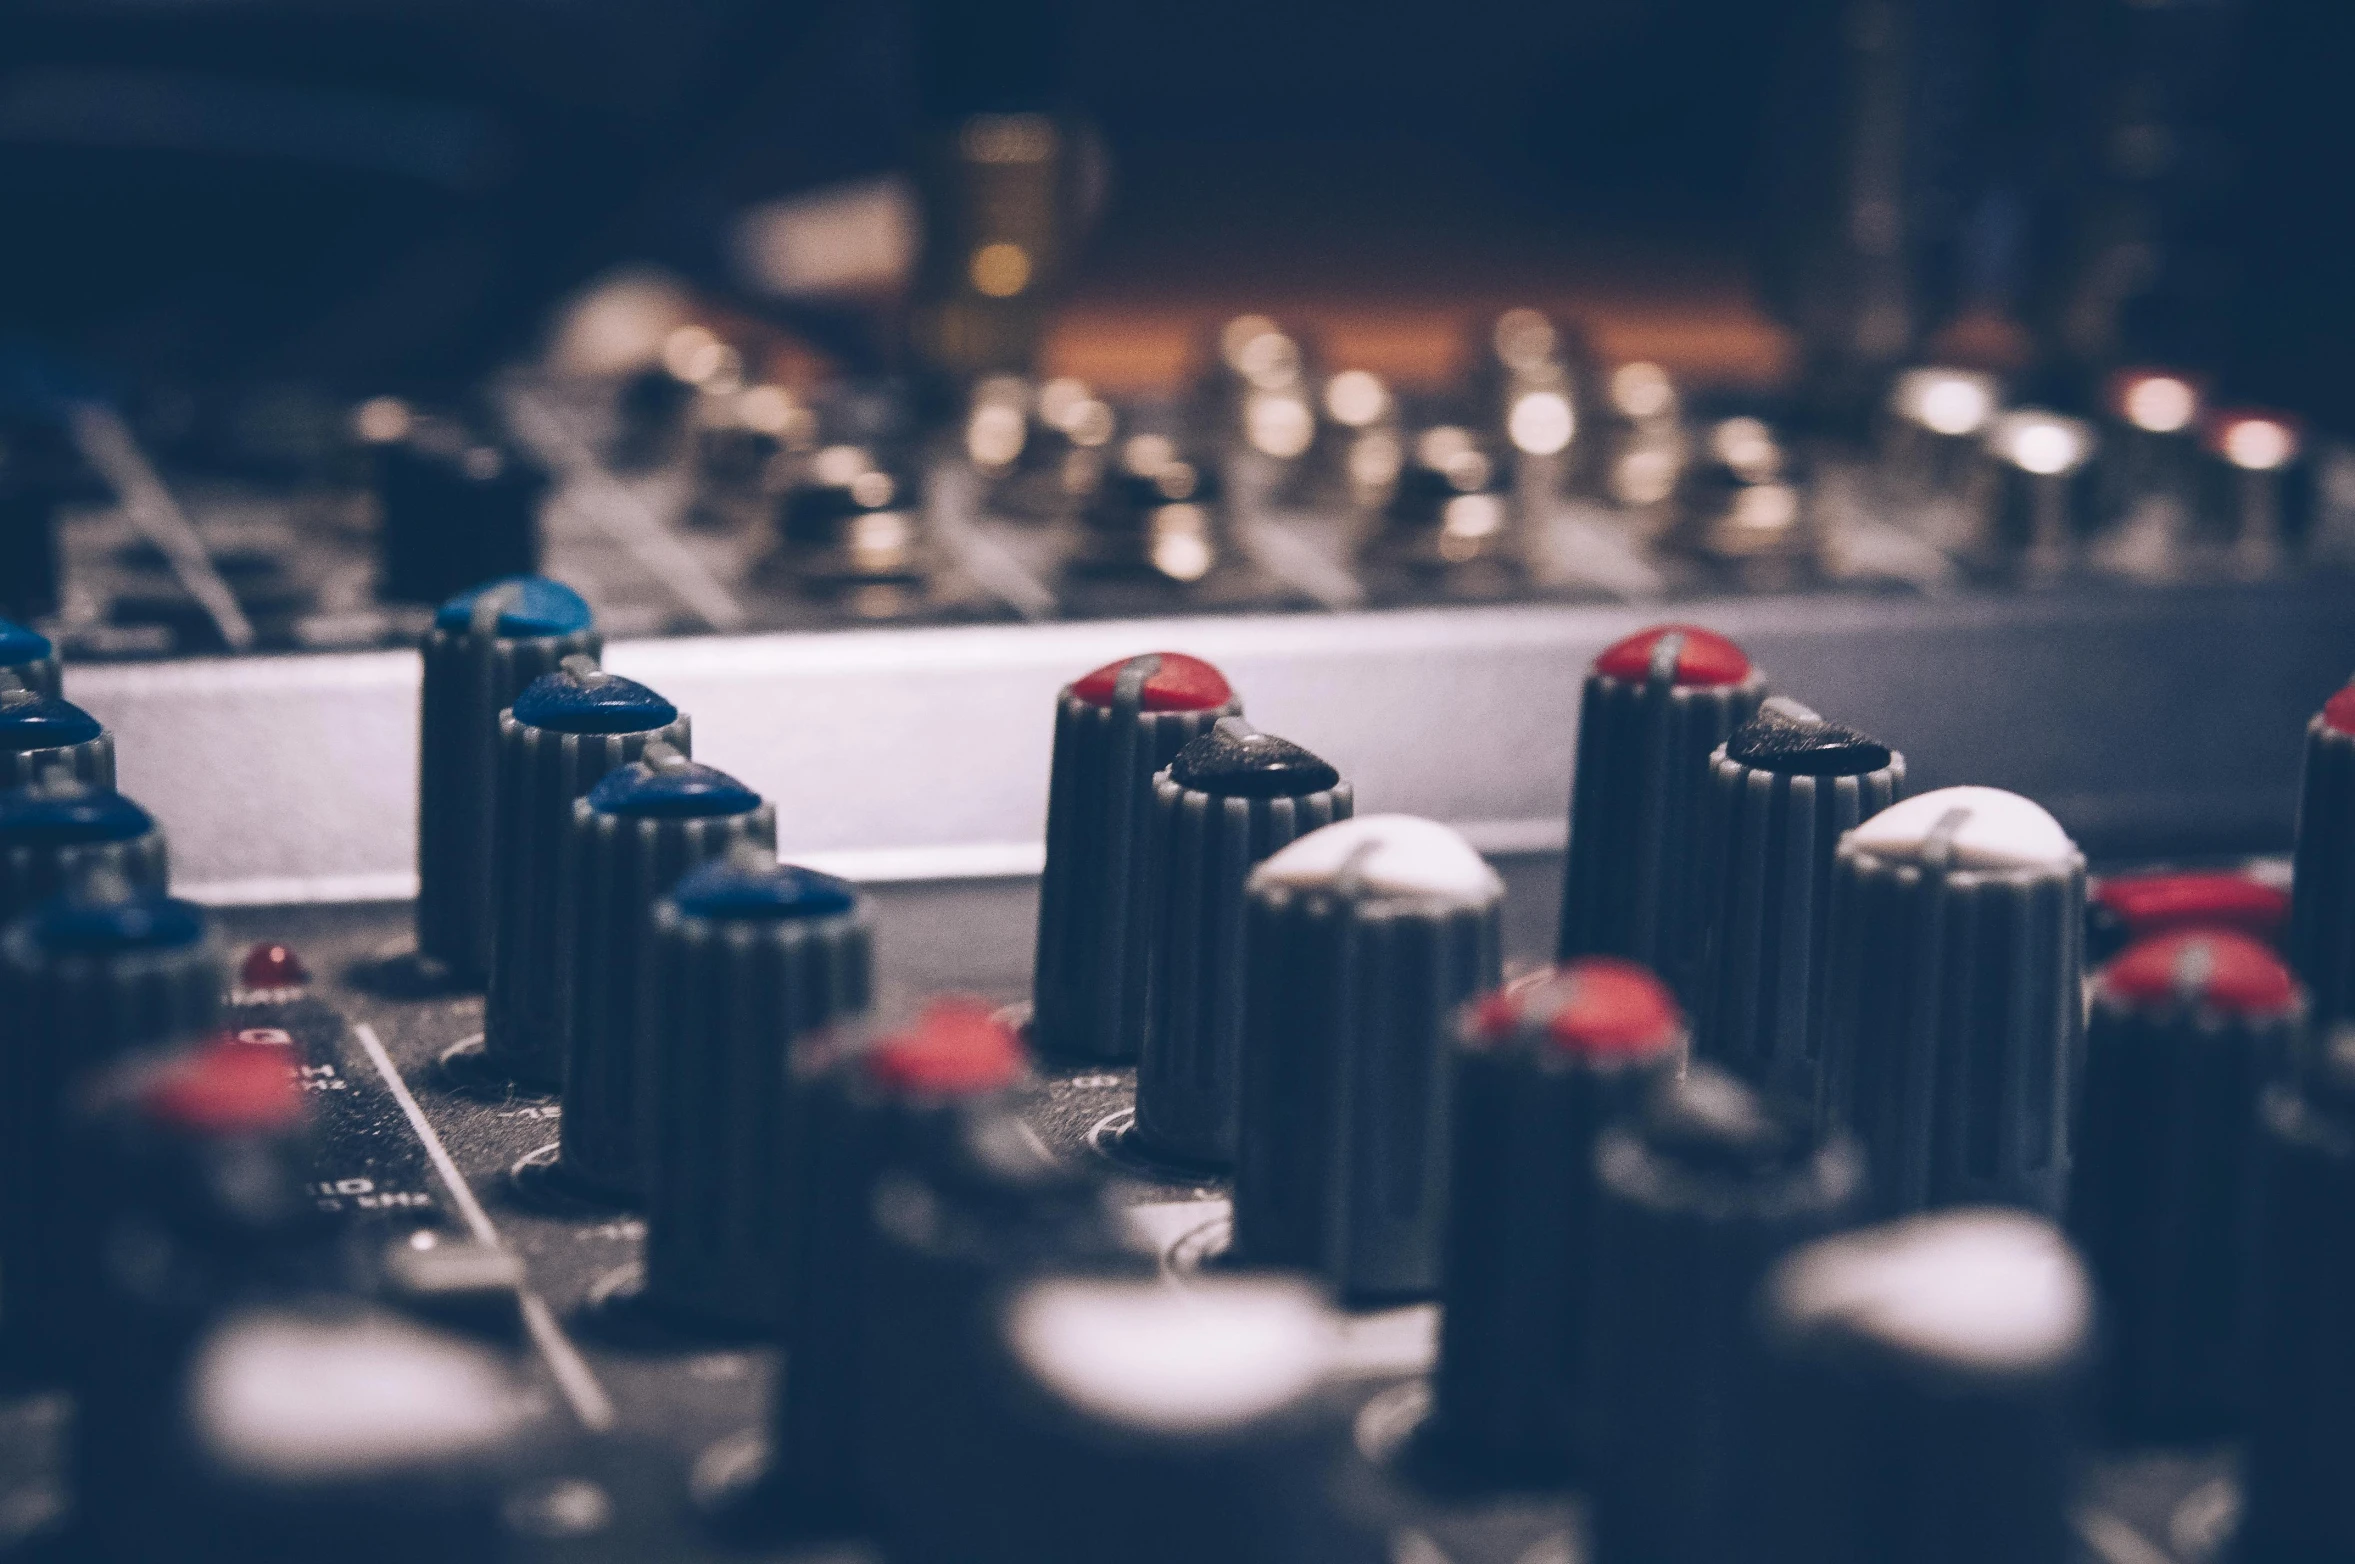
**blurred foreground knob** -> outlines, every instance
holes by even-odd
[[[2069,1169],[2070,1090],[2080,1062],[2085,859],[2051,815],[2026,798],[1991,788],[1958,786],[1905,799],[1850,830],[1839,842],[1824,970],[1826,1063],[1834,1106],[1864,1139],[1880,1205],[1893,1212],[1975,1202],[2016,1204],[2058,1214]]]
[[[1467,1011],[1456,1056],[1453,1140],[1435,1424],[1446,1458],[1468,1470],[1512,1481],[1559,1482],[1575,1468],[1586,1395],[1588,1302],[1594,1276],[1594,1147],[1600,1131],[1680,1065],[1685,1041],[1683,1018],[1663,986],[1644,969],[1616,958],[1588,957],[1489,996]]]
[[[673,746],[657,741],[647,744],[637,761],[610,772],[573,804],[557,939],[570,973],[559,1165],[568,1177],[610,1198],[633,1199],[643,1191],[653,1120],[650,1109],[673,1017],[648,1005],[649,921],[656,899],[690,872],[746,843],[763,863],[774,864],[775,811],[753,791],[715,768],[694,763]],[[746,990],[735,986],[721,992],[739,1001]]]
[[[64,891],[90,871],[108,871],[136,891],[163,892],[168,881],[165,839],[146,812],[121,794],[76,781],[57,770],[30,786],[0,793],[0,928]]]
[[[751,833],[686,877],[655,904],[645,980],[645,1028],[637,1037],[644,1134],[645,1296],[657,1310],[737,1329],[774,1331],[784,1302],[785,1256],[791,1242],[788,1171],[807,1150],[795,1142],[787,1062],[800,1039],[867,1008],[871,936],[866,910],[847,881],[776,861],[769,834]]]
[[[1299,836],[1352,814],[1354,791],[1329,764],[1297,745],[1254,729],[1240,717],[1228,717],[1188,744],[1154,780],[1151,874],[1161,893],[1152,940],[1151,1013],[1138,1068],[1136,1126],[1142,1141],[1155,1152],[1204,1167],[1225,1167],[1234,1157],[1239,1109],[1239,1070],[1245,966],[1244,884],[1254,865]]]
[[[0,672],[12,673],[28,688],[42,695],[57,697],[61,691],[61,665],[53,645],[47,638],[28,628],[0,617]]]
[[[111,789],[115,782],[115,747],[113,738],[90,714],[60,698],[38,694],[10,673],[0,670],[0,788],[25,786],[56,770],[93,786]]]
[[[1247,881],[1247,956],[1241,1126],[1235,1178],[1234,1242],[1245,1261],[1310,1269],[1350,1299],[1426,1296],[1440,1284],[1449,1126],[1449,1047],[1457,1006],[1500,981],[1502,880],[1460,836],[1435,822],[1380,814],[1347,820],[1303,836],[1261,864]]]
[[[2355,1015],[2355,683],[2335,693],[2308,725],[2296,840],[2288,948],[2292,964],[2308,991],[2317,1030]]]
[[[1765,1284],[1764,1378],[1746,1442],[1755,1529],[1746,1555],[1768,1564],[2061,1564],[2074,1556],[2069,1519],[2076,1412],[2090,1349],[2093,1295],[2083,1269],[2060,1233],[2039,1219],[2006,1211],[1970,1208],[1818,1240],[1784,1258]]]
[[[1765,681],[1735,643],[1698,627],[1667,625],[1646,630],[1610,646],[1595,662],[1582,693],[1559,948],[1561,960],[1592,954],[1620,955],[1649,966],[1690,1006],[1702,936],[1703,842],[1712,752],[1759,710]]]
[[[2105,1298],[2103,1390],[2111,1431],[2130,1440],[2217,1438],[2233,1427],[2239,1407],[2246,1276],[2237,1258],[2248,1253],[2248,1203],[2260,1091],[2286,1069],[2301,1028],[2303,1006],[2287,967],[2274,952],[2239,934],[2184,931],[2136,943],[2100,971],[2094,988],[2068,1223]]]
[[[684,754],[690,752],[691,719],[646,686],[600,671],[584,656],[570,656],[557,671],[535,680],[499,718],[493,839],[494,916],[491,977],[485,1010],[485,1054],[492,1066],[514,1080],[551,1089],[561,1083],[568,1020],[569,968],[561,933],[567,897],[564,850],[575,802],[609,773],[639,758],[650,744],[661,742]]]
[[[529,685],[573,655],[596,659],[603,647],[587,604],[569,588],[543,577],[512,577],[474,588],[444,602],[422,644],[421,756],[419,781],[417,938],[419,953],[446,966],[461,982],[480,983],[489,971],[493,886],[490,854],[499,716]]]
[[[1707,839],[1714,847],[1706,871],[1706,916],[1712,927],[1706,971],[1698,988],[1697,1051],[1753,1083],[1806,1106],[1820,1118],[1825,1110],[1820,1039],[1823,937],[1840,835],[1892,803],[1904,789],[1905,761],[1897,752],[1782,697],[1772,698],[1712,756]]]
[[[1065,687],[1058,697],[1034,986],[1033,1043],[1044,1055],[1117,1061],[1135,1059],[1145,1031],[1153,889],[1149,854],[1153,775],[1221,718],[1241,715],[1241,704],[1223,675],[1206,661],[1175,653],[1149,653],[1106,665]]]

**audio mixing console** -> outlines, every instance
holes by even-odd
[[[14,430],[8,590],[42,632],[0,621],[0,1344],[0,1545],[29,1558],[1183,1560],[1572,1564],[2324,1561],[2355,1556],[2355,1383],[2342,1345],[2355,1205],[2355,698],[2342,566],[2355,535],[2355,459],[2283,414],[2205,410],[2191,376],[2123,376],[2096,421],[2005,406],[1989,376],[1935,369],[1900,377],[1869,446],[1787,442],[1763,406],[1718,406],[1648,366],[1594,367],[1544,319],[1516,311],[1459,392],[1413,398],[1362,372],[1323,373],[1272,323],[1238,321],[1188,400],[1114,403],[1070,382],[983,381],[965,406],[919,420],[909,398],[787,384],[705,325],[674,325],[631,378],[518,377],[465,420],[383,400],[199,454],[86,402]]]

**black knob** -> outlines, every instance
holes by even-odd
[[[1500,982],[1502,881],[1459,835],[1433,822],[1395,814],[1347,820],[1304,836],[1262,863],[1247,883],[1247,960],[1240,1133],[1235,1173],[1234,1242],[1243,1259],[1313,1271],[1350,1299],[1424,1297],[1440,1286],[1449,1125],[1449,1047],[1457,1006]]]
[[[2291,911],[2291,896],[2284,886],[2236,872],[2159,872],[2100,877],[2088,887],[2088,958],[2106,961],[2128,945],[2152,936],[2186,930],[2234,931],[2279,949],[2285,946]]]
[[[418,837],[419,890],[416,911],[418,950],[466,983],[481,983],[488,974],[493,895],[490,850],[499,716],[529,684],[572,656],[599,657],[603,644],[586,603],[569,588],[547,578],[525,576],[491,582],[445,601],[423,641]]]
[[[2355,683],[2335,693],[2308,725],[2294,861],[2288,950],[2293,967],[2309,992],[2313,1021],[2318,1030],[2355,1015]]]
[[[2355,1031],[2342,1026],[2326,1035],[2296,1079],[2271,1086],[2261,1097],[2256,1173],[2251,1204],[2255,1230],[2249,1304],[2244,1500],[2237,1556],[2254,1564],[2355,1558],[2355,1497],[2344,1478],[2355,1457],[2355,1359],[2347,1351],[2345,1322],[2355,1307]]]
[[[53,644],[45,637],[22,625],[0,617],[0,672],[12,674],[27,688],[44,696],[57,697],[61,694],[61,664]]]
[[[1596,1156],[1599,1204],[1590,1256],[1593,1286],[1588,1347],[1592,1534],[1597,1564],[1703,1564],[1744,1555],[1749,1533],[1733,1471],[1750,1455],[1737,1428],[1742,1388],[1755,1377],[1755,1294],[1770,1265],[1792,1247],[1858,1219],[1866,1189],[1861,1151],[1846,1133],[1821,1134],[1804,1108],[1784,1108],[1729,1075],[1703,1065],[1657,1088],[1638,1116],[1603,1133]]]
[[[1682,1063],[1686,1028],[1673,999],[1650,973],[1618,958],[1590,956],[1490,996],[1465,1012],[1455,1063],[1453,1143],[1435,1415],[1443,1457],[1488,1479],[1557,1483],[1575,1470],[1585,1402],[1587,1315],[1594,1268],[1594,1149],[1598,1133]]]
[[[115,782],[115,748],[113,738],[93,716],[59,697],[41,695],[7,672],[0,670],[0,788],[23,787],[56,770],[95,787],[111,789]]]
[[[2218,1437],[2235,1427],[2240,1387],[2248,1228],[2248,1183],[2255,1154],[2257,1100],[2262,1089],[2284,1071],[2303,1025],[2303,1003],[2287,968],[2274,952],[2239,934],[2187,930],[2143,940],[2102,968],[2094,984],[2068,1222],[2105,1300],[2102,1402],[2109,1429],[2124,1440],[2184,1440]]]
[[[864,447],[829,446],[813,454],[802,479],[784,494],[778,504],[778,547],[769,567],[812,596],[839,600],[858,617],[880,617],[912,607],[930,569],[920,486],[914,469],[884,462]]]
[[[30,619],[56,614],[61,602],[61,566],[58,542],[59,494],[56,484],[34,469],[37,464],[0,444],[0,613]]]
[[[2240,573],[2256,575],[2278,567],[2288,553],[2304,542],[2311,526],[2317,481],[2306,458],[2307,437],[2299,420],[2288,414],[2263,409],[2237,408],[2211,413],[2203,429],[2204,478],[2201,495],[2210,522],[2222,530],[2222,541]]]
[[[479,582],[536,572],[540,560],[539,510],[550,482],[546,473],[516,449],[476,438],[454,423],[421,415],[412,419],[404,434],[375,448],[375,477],[379,504],[378,593],[390,601],[439,603]]]
[[[649,744],[660,742],[686,754],[691,746],[691,719],[642,684],[599,671],[585,656],[573,656],[557,671],[535,680],[499,718],[492,852],[494,907],[491,974],[485,1010],[485,1056],[491,1066],[515,1080],[544,1088],[560,1085],[568,1026],[569,970],[561,929],[570,888],[565,882],[565,848],[574,803],[608,773],[639,758]]]
[[[1824,967],[1824,1053],[1833,1110],[1856,1129],[1866,1145],[1879,1203],[1890,1212],[1982,1201],[2060,1212],[2069,1168],[2070,1094],[2081,1063],[2085,862],[2056,820],[2028,799],[1987,787],[1941,789],[1901,801],[1845,834],[1838,849]]]
[[[638,760],[608,774],[574,805],[557,936],[570,975],[560,1165],[567,1178],[608,1198],[632,1200],[642,1191],[652,1132],[651,1092],[671,1018],[645,1010],[650,917],[656,899],[691,871],[745,843],[772,865],[775,851],[775,809],[738,781],[658,741],[647,745]]]
[[[640,1058],[652,1078],[639,1084],[644,1124],[645,1298],[661,1311],[739,1329],[774,1331],[782,1309],[789,1212],[785,1171],[802,1151],[794,1142],[787,1061],[799,1039],[867,1008],[871,936],[866,910],[848,882],[778,862],[765,840],[741,839],[723,856],[690,874],[656,904],[645,970],[647,1031],[639,1038]]]
[[[2006,551],[2024,574],[2044,577],[2065,570],[2077,560],[2080,533],[2094,521],[2097,436],[2091,424],[2044,409],[2023,407],[1993,419],[1984,437],[1985,461],[1978,488],[1985,508],[1980,523],[1982,538]]]
[[[1125,442],[1118,464],[1097,486],[1081,513],[1079,535],[1067,567],[1078,575],[1159,581],[1183,587],[1208,580],[1229,560],[1227,510],[1217,475],[1208,463],[1180,458],[1170,440],[1143,434]]]
[[[1234,1157],[1239,1111],[1238,1076],[1246,950],[1244,935],[1245,881],[1255,864],[1301,835],[1351,816],[1354,792],[1330,765],[1302,748],[1230,716],[1190,743],[1154,779],[1151,878],[1161,891],[1152,935],[1149,1020],[1138,1065],[1135,1121],[1142,1142],[1159,1154],[1207,1168],[1224,1168]]]
[[[1406,450],[1378,527],[1366,538],[1366,563],[1421,577],[1444,577],[1458,587],[1476,583],[1500,589],[1510,582],[1519,565],[1519,543],[1504,476],[1493,454],[1468,430],[1448,424],[1422,430]]]
[[[969,1126],[1021,1142],[1011,1098],[1028,1080],[1028,1062],[1014,1033],[977,1003],[936,1001],[908,1027],[865,1038],[841,1034],[801,1050],[794,1062],[791,1136],[783,1169],[786,1280],[784,1334],[795,1367],[780,1383],[772,1431],[772,1496],[804,1524],[837,1525],[873,1517],[882,1477],[867,1460],[862,1420],[871,1413],[885,1366],[879,1357],[918,1345],[877,1330],[874,1210],[878,1185],[892,1169],[934,1166]],[[1035,1150],[1023,1143],[998,1148],[1020,1169]]]
[[[1803,706],[1779,697],[1770,699],[1711,759],[1706,880],[1707,963],[1697,992],[1696,1053],[1777,1094],[1824,1113],[1821,1030],[1823,945],[1839,837],[1892,802],[1905,790],[1905,759],[1885,745],[1824,720]]]
[[[111,872],[134,890],[162,892],[168,883],[165,839],[145,810],[113,790],[96,788],[53,770],[31,786],[0,792],[0,927],[8,924],[94,871]]]
[[[2202,456],[2198,436],[2203,417],[2204,385],[2199,377],[2162,368],[2136,367],[2113,373],[2104,387],[2103,455],[2100,485],[2104,521],[2129,532],[2146,531],[2173,544],[2189,539],[2200,498]]]
[[[1123,1062],[1137,1057],[1147,1025],[1147,976],[1154,892],[1149,867],[1154,774],[1221,718],[1241,715],[1241,703],[1216,667],[1178,653],[1149,653],[1106,665],[1065,687],[1058,697],[1034,982],[1033,1043],[1043,1055]]]
[[[1980,463],[1982,436],[2001,407],[2001,387],[1993,376],[1976,371],[1944,367],[1923,367],[1901,372],[1891,384],[1881,442],[1884,472],[1899,495],[1908,501],[1958,501],[1966,497]]]
[[[1594,954],[1621,955],[1652,968],[1690,1009],[1697,985],[1705,878],[1704,836],[1712,752],[1756,712],[1765,692],[1763,679],[1735,643],[1698,627],[1667,625],[1644,630],[1613,645],[1596,660],[1582,691],[1559,944],[1560,959]]]
[[[1102,1557],[1108,1537],[1121,1537],[1120,1554],[1141,1564],[1184,1564],[1211,1559],[1287,1564],[1303,1559],[1372,1561],[1385,1555],[1378,1536],[1342,1511],[1334,1477],[1349,1447],[1348,1418],[1325,1378],[1336,1319],[1313,1288],[1291,1277],[1197,1277],[1181,1294],[1157,1279],[1053,1275],[1024,1284],[1003,1303],[986,1350],[997,1375],[1008,1479],[998,1491],[1005,1523],[976,1532],[982,1559],[1010,1560]]]
[[[1976,1209],[1930,1215],[1815,1241],[1785,1257],[1764,1287],[1764,1363],[1746,1441],[1753,1542],[1742,1554],[1768,1564],[1980,1564],[1992,1560],[2058,1564],[2075,1557],[2069,1517],[2074,1487],[2072,1455],[2091,1333],[2091,1290],[2077,1257],[2053,1227],[2024,1213]]]

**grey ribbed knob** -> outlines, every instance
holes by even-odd
[[[1360,1299],[1425,1296],[1440,1285],[1450,1123],[1449,1050],[1457,1006],[1500,982],[1502,881],[1463,839],[1440,824],[1405,816],[1379,815],[1347,820],[1302,837],[1261,864],[1249,879],[1241,1131],[1235,1168],[1234,1242],[1242,1259],[1320,1272],[1344,1296]]]
[[[1703,931],[1704,841],[1711,753],[1757,711],[1765,683],[1738,645],[1697,626],[1655,626],[1614,644],[1597,659],[1582,693],[1558,954],[1562,960],[1595,953],[1628,957],[1653,969],[1691,1010]]]
[[[444,602],[423,642],[416,927],[419,953],[446,966],[461,981],[480,984],[489,972],[493,892],[491,845],[499,716],[535,679],[554,671],[567,656],[598,657],[603,645],[585,602],[562,584],[540,577],[512,577],[479,587]]]
[[[144,810],[118,793],[74,781],[60,767],[32,786],[0,793],[0,927],[64,891],[82,875],[96,871],[112,872],[134,889],[161,892],[167,885],[167,852],[163,836]]]
[[[775,1330],[784,1296],[789,1168],[802,1149],[795,1146],[787,1062],[798,1040],[868,1006],[871,934],[866,908],[846,881],[775,861],[773,848],[746,841],[689,875],[655,906],[639,1041],[649,1156],[642,1172],[648,1229],[644,1284],[647,1301],[665,1312],[740,1329]]]
[[[1589,956],[1484,998],[1463,1014],[1455,1060],[1453,1141],[1434,1431],[1445,1459],[1482,1481],[1558,1483],[1577,1470],[1591,1375],[1585,1352],[1595,1271],[1595,1144],[1601,1131],[1683,1063],[1685,1020],[1664,987],[1647,970],[1618,958]]]
[[[60,768],[77,780],[106,789],[115,785],[115,750],[113,737],[90,714],[58,697],[41,695],[24,684],[14,673],[0,669],[0,788],[23,787]]]
[[[4,618],[0,618],[0,671],[12,674],[26,687],[41,695],[55,698],[61,695],[61,665],[53,644],[44,636]]]
[[[1034,983],[1033,1045],[1044,1055],[1113,1061],[1135,1059],[1146,1031],[1148,958],[1154,890],[1148,866],[1153,776],[1218,719],[1241,714],[1241,703],[1217,669],[1197,658],[1154,652],[1107,665],[1067,686],[1058,697]]]
[[[2315,1025],[2320,1029],[2355,1016],[2355,684],[2335,693],[2308,725],[2295,852],[2288,948],[2292,964],[2308,991]]]
[[[560,670],[534,681],[500,717],[496,807],[492,845],[495,898],[491,974],[485,1009],[485,1059],[494,1069],[523,1084],[559,1087],[565,1060],[570,990],[569,954],[563,943],[566,853],[574,803],[608,773],[637,759],[649,744],[659,742],[689,753],[692,728],[688,717],[645,686],[598,670],[584,656],[567,658]]]
[[[559,908],[559,943],[568,953],[570,987],[559,1166],[568,1178],[609,1198],[632,1199],[641,1189],[652,1126],[650,1066],[658,1068],[670,1019],[659,1010],[644,1008],[652,910],[657,899],[691,871],[745,843],[762,861],[775,862],[775,810],[734,778],[691,761],[666,743],[648,743],[639,760],[610,773],[574,804],[565,883],[571,888]]]
[[[1696,996],[1696,1052],[1781,1097],[1810,1107],[1821,1123],[1825,1112],[1820,1045],[1823,947],[1830,907],[1835,851],[1842,834],[1895,801],[1905,788],[1905,759],[1885,745],[1825,721],[1804,707],[1777,696],[1710,758],[1707,966]]]
[[[2093,1293],[2080,1262],[2055,1228],[2024,1213],[1982,1208],[1936,1214],[1815,1241],[1786,1256],[1766,1278],[1761,1381],[1742,1430],[1737,1475],[1753,1483],[1743,1557],[1764,1564],[2061,1564],[2072,1558],[2073,1455],[2093,1327]]]
[[[1190,742],[1154,780],[1151,876],[1161,891],[1152,939],[1150,1020],[1138,1066],[1135,1121],[1141,1141],[1156,1153],[1212,1169],[1231,1164],[1238,1130],[1240,1052],[1245,967],[1244,886],[1252,867],[1299,836],[1352,815],[1353,791],[1331,766],[1297,745],[1256,730],[1237,716]]]
[[[1848,832],[1838,849],[1825,963],[1825,1054],[1832,1104],[1864,1139],[1880,1205],[1895,1212],[1971,1202],[1994,1202],[2058,1213],[2068,1178],[2071,1099],[2082,1046],[2085,860],[2056,821],[2030,800],[1989,787],[1942,789],[1902,801]]]

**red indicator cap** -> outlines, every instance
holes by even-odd
[[[2239,933],[2209,930],[2186,930],[2149,938],[2132,945],[2104,968],[2099,981],[2105,994],[2125,1003],[2150,1006],[2193,1004],[2236,1015],[2272,1015],[2289,1010],[2296,988],[2288,968],[2273,950]]]
[[[1141,692],[1141,708],[1147,711],[1214,711],[1233,700],[1233,692],[1224,675],[1211,663],[1177,652],[1146,653],[1106,665],[1075,681],[1071,688],[1076,697],[1100,706],[1111,706],[1122,673],[1133,665],[1148,664]]]
[[[1683,1017],[1675,999],[1650,971],[1640,964],[1615,957],[1583,957],[1480,1000],[1474,1019],[1475,1032],[1484,1039],[1496,1041],[1531,1027],[1539,1027],[1558,1050],[1581,1059],[1639,1058],[1675,1048],[1684,1031]]]
[[[298,956],[286,945],[269,942],[255,944],[247,953],[240,964],[238,986],[247,989],[276,989],[300,986],[309,982],[310,974]]]
[[[2190,928],[2227,929],[2269,942],[2277,942],[2288,922],[2289,896],[2278,888],[2238,874],[2154,874],[2104,880],[2094,893],[2095,904],[2115,918],[2128,937],[2135,938]]]
[[[1021,1041],[984,1004],[972,999],[941,999],[928,1004],[911,1028],[877,1041],[864,1055],[864,1069],[876,1083],[895,1092],[946,1095],[978,1094],[1008,1087],[1023,1075],[1027,1062]]]
[[[1673,635],[1682,638],[1675,654],[1673,681],[1677,685],[1716,686],[1739,684],[1751,676],[1752,664],[1740,647],[1726,637],[1700,627],[1674,624],[1651,627],[1614,644],[1596,659],[1594,671],[1625,682],[1642,682],[1649,678],[1660,641]]]
[[[304,1117],[302,1099],[283,1050],[219,1037],[166,1064],[142,1086],[138,1101],[148,1120],[191,1132],[222,1134],[254,1133],[292,1127]]]
[[[2350,684],[2332,695],[2324,706],[2322,714],[2326,725],[2341,733],[2355,734],[2355,684]]]

